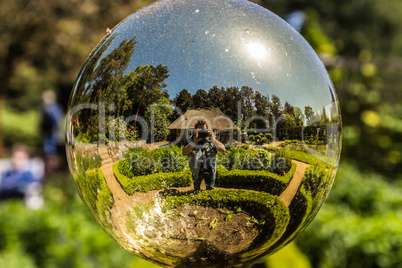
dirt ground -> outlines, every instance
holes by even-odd
[[[180,254],[187,255],[196,252],[201,243],[206,241],[217,249],[231,254],[240,252],[247,249],[261,231],[258,225],[250,221],[252,217],[247,213],[242,211],[237,213],[233,210],[221,209],[199,206],[184,206],[167,213],[169,219],[162,219],[168,221],[168,225],[161,222],[154,222],[152,231],[145,232],[145,235],[150,239],[160,237],[166,239],[166,243],[159,244],[166,252],[174,248],[174,254]]]

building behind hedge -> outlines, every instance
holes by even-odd
[[[205,120],[207,123],[207,128],[213,130],[217,139],[223,143],[227,143],[235,137],[234,132],[240,130],[240,128],[234,124],[234,122],[218,108],[199,108],[197,109],[189,109],[182,115],[169,125],[168,128],[171,132],[170,139],[175,140],[178,138],[185,142],[186,137],[191,137],[195,132],[195,125],[198,120]]]

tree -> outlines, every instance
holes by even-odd
[[[306,119],[306,124],[307,126],[312,124],[313,123],[314,123],[313,117],[314,113],[312,107],[309,106],[305,106],[304,110],[304,114]]]
[[[316,51],[326,52],[329,47],[335,48],[337,53],[341,56],[348,57],[354,57],[364,50],[368,50],[373,52],[373,54],[386,56],[395,55],[402,56],[402,51],[400,48],[400,42],[402,33],[400,30],[401,22],[400,18],[402,7],[402,2],[397,0],[392,0],[386,5],[378,1],[373,1],[363,0],[359,1],[341,0],[334,2],[315,0],[284,0],[280,1],[268,0],[262,0],[262,5],[277,14],[284,18],[295,11],[302,11],[306,16],[306,20],[302,28],[301,33],[310,43]]]
[[[145,113],[145,117],[149,127],[150,127],[151,141],[157,142],[161,141],[166,140],[170,132],[167,128],[170,124],[169,117],[173,114],[173,110],[170,103],[169,99],[165,97],[161,97],[161,98],[151,105],[148,106]]]
[[[175,106],[176,107],[180,109],[182,113],[184,113],[190,108],[193,106],[192,101],[192,97],[191,93],[188,92],[187,89],[183,89],[180,93],[176,95],[177,96],[173,99],[173,103]]]
[[[271,112],[274,118],[274,120],[278,120],[282,114],[282,108],[280,98],[273,94],[271,98],[270,109]]]
[[[290,114],[284,114],[285,118],[285,125],[287,128],[291,128],[295,126],[296,126],[296,124],[295,120],[294,115]]]
[[[41,92],[50,88],[59,93],[59,101],[66,107],[72,87],[85,59],[99,40],[105,35],[105,28],[114,26],[125,16],[151,2],[150,0],[141,1],[111,0],[95,0],[82,3],[70,3],[60,0],[31,2],[22,0],[0,2],[0,15],[1,25],[0,38],[1,42],[0,47],[0,111],[3,106],[3,99],[5,105],[17,111],[38,110],[41,103]],[[2,140],[0,127],[0,157],[2,154]]]
[[[283,109],[283,114],[287,114],[293,116],[294,116],[294,107],[291,105],[286,101]]]
[[[270,104],[269,97],[267,96],[262,95],[257,90],[255,93],[254,103],[256,110],[256,115],[260,117],[265,118],[268,123],[272,122],[271,121],[270,114]],[[256,120],[257,129],[258,128],[265,128],[267,127],[265,123],[261,120]]]
[[[222,112],[227,115],[233,120],[241,119],[241,114],[238,114],[238,111],[241,106],[239,107],[241,104],[242,97],[238,87],[227,87],[225,93],[225,99],[224,97],[225,108]]]
[[[200,108],[211,107],[212,105],[207,92],[206,91],[202,89],[198,89],[194,95],[193,96],[192,100],[193,108]]]
[[[106,50],[109,46],[113,38],[107,41],[97,54],[90,58],[88,63],[82,72],[80,83],[77,86],[72,99],[76,100],[69,105],[73,106],[85,103],[99,105],[98,109],[84,109],[75,115],[79,118],[79,122],[87,122],[81,126],[81,133],[85,133],[86,137],[92,142],[100,138],[99,134],[106,133],[108,129],[108,118],[114,111],[110,105],[115,105],[115,101],[118,100],[118,107],[124,99],[117,97],[121,89],[120,84],[125,70],[135,50],[136,39],[128,40],[124,40],[117,48],[113,50],[100,61],[99,65],[96,65],[100,56],[101,52]],[[100,104],[104,105],[105,115],[104,120],[100,120],[101,111]]]
[[[322,125],[326,125],[328,122],[329,121],[326,114],[326,110],[324,106],[322,109],[320,124]]]
[[[302,126],[303,124],[304,116],[302,110],[298,107],[292,107],[294,108],[293,111],[296,126]]]
[[[222,86],[222,88],[218,88],[215,84],[210,90],[209,88],[208,94],[209,100],[210,100],[213,107],[218,108],[222,111],[224,111],[225,107],[226,106],[224,102],[225,96],[225,90]]]
[[[131,115],[130,111],[135,111],[135,116],[134,125],[135,127],[139,114],[143,115],[148,107],[149,106],[157,101],[162,97],[168,98],[169,96],[166,90],[163,89],[167,86],[164,81],[168,76],[168,67],[161,64],[155,67],[152,65],[140,65],[133,71],[126,74],[119,88],[127,94],[125,101],[126,105],[124,111],[130,113],[126,115]]]
[[[244,120],[248,120],[250,118],[254,115],[254,96],[255,98],[254,92],[252,88],[247,86],[243,86],[240,91],[242,100],[242,112],[244,115]]]

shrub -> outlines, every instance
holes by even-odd
[[[232,169],[235,164],[240,162],[246,155],[247,153],[248,147],[246,148],[242,145],[241,149],[237,147],[232,149],[228,151],[226,151],[225,156],[221,159],[218,160],[218,162],[222,162],[222,165],[225,165],[226,168],[231,169]]]
[[[241,147],[242,148],[246,150],[248,150],[250,148],[249,144],[242,144]]]
[[[182,147],[175,146],[171,147],[167,147],[149,151],[150,156],[155,160],[156,166],[156,172],[178,172],[182,171],[186,168],[187,164],[187,157],[182,155]]]
[[[253,140],[257,143],[255,144],[258,144],[260,145],[261,143],[262,137],[259,133],[258,135],[255,135],[255,140]]]
[[[275,146],[268,146],[263,148],[270,152],[275,152],[279,151],[279,148]]]
[[[287,173],[290,169],[292,165],[291,158],[285,154],[285,151],[281,150],[280,150],[276,152],[275,153],[271,161],[272,161],[268,169],[270,172],[275,173],[279,175],[283,175]]]
[[[271,142],[273,138],[272,133],[266,133],[265,135],[265,139],[266,138],[268,142]]]
[[[181,172],[188,166],[186,158],[181,153],[183,147],[172,146],[174,147],[169,147],[157,149],[149,151],[139,147],[131,149],[126,155],[126,158],[120,161],[118,165],[119,171],[126,176],[130,178],[136,176],[140,176],[163,172]]]
[[[192,184],[191,174],[188,172],[181,172],[159,173],[142,176],[138,176],[129,178],[120,172],[119,168],[119,164],[116,165],[113,165],[113,171],[118,181],[126,193],[130,195],[137,191],[140,192],[148,192],[152,190],[158,190],[170,187],[186,187]]]
[[[76,176],[74,178],[76,182],[77,186],[79,186],[80,193],[83,200],[98,220],[101,226],[111,234],[113,234],[112,230],[114,229],[111,219],[110,209],[112,208],[114,201],[113,195],[108,187],[102,172],[101,169],[95,169],[84,172],[86,173],[81,172]]]
[[[2,130],[3,141],[6,146],[10,146],[16,143],[22,143],[28,146],[38,146],[40,143],[40,131],[38,127],[40,119],[40,115],[38,111],[31,111],[23,113],[15,111],[7,107],[6,107],[0,111],[0,126]]]
[[[78,153],[76,153],[76,160],[78,168],[79,171],[82,172],[93,169],[100,168],[102,164],[102,160],[100,156],[98,155],[94,155],[90,157],[88,157],[85,155]]]
[[[230,171],[226,169],[222,166],[218,166],[217,171],[217,178],[216,185],[217,187],[250,189],[258,191],[263,191],[268,192],[275,195],[280,195],[286,187],[290,180],[292,179],[297,166],[296,164],[292,163],[291,169],[289,171],[285,176],[281,176],[267,171],[243,170],[235,169]]]
[[[328,171],[325,170],[325,167],[316,165],[317,166],[311,166],[307,167],[303,178],[302,183],[303,186],[306,190],[307,191],[311,193],[313,199],[317,197],[317,198],[321,198],[326,192],[326,186],[329,182],[331,178],[332,172],[332,168]]]
[[[230,170],[234,169],[249,170],[267,170],[276,174],[283,175],[288,172],[291,167],[291,160],[284,152],[280,151],[276,151],[273,155],[262,149],[256,151],[252,149],[247,149],[243,148],[233,148],[226,152],[225,156],[224,156],[217,161]]]
[[[74,186],[67,175],[59,173],[48,180],[44,186],[44,194],[45,204],[41,209],[35,210],[27,208],[23,202],[9,201],[2,202],[0,209],[0,267],[9,268],[37,268],[41,267],[80,268],[95,267],[99,268],[122,267],[137,267],[134,255],[124,250],[100,228],[98,224],[78,196]]]
[[[287,156],[292,159],[312,165],[316,165],[324,167],[334,167],[335,165],[335,159],[327,156],[320,156],[320,160],[316,155],[309,153],[291,150],[284,150],[284,151]]]
[[[227,150],[231,150],[233,148],[233,144],[229,142],[225,144],[225,149]]]
[[[303,186],[299,188],[299,189],[288,208],[289,210],[290,218],[289,223],[284,233],[280,239],[276,242],[274,246],[280,246],[293,240],[295,236],[299,233],[305,228],[315,215],[311,215],[312,203],[311,193],[305,190]]]
[[[267,193],[257,192],[253,192],[245,190],[210,190],[199,192],[196,194],[182,194],[167,196],[165,200],[161,205],[162,212],[165,213],[170,210],[185,205],[198,205],[216,208],[224,207],[233,209],[240,207],[245,211],[255,216],[258,221],[265,222],[261,228],[262,231],[256,239],[262,242],[259,244],[254,244],[255,249],[240,256],[245,258],[251,256],[260,252],[260,250],[264,250],[282,235],[289,221],[289,212],[287,207],[280,201],[279,197]],[[149,203],[137,206],[127,213],[127,227],[130,232],[137,235],[143,235],[136,233],[135,227],[138,223],[138,219],[144,219],[144,212],[155,206],[155,199]]]

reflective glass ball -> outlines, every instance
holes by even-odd
[[[264,8],[244,0],[169,0],[156,3],[130,16],[109,32],[92,52],[79,74],[70,99],[66,132],[68,161],[79,194],[103,229],[125,249],[137,255],[166,267],[236,267],[250,264],[262,256],[276,252],[296,237],[312,220],[329,193],[339,161],[341,142],[341,121],[338,101],[331,81],[321,61],[305,40],[287,23]]]

